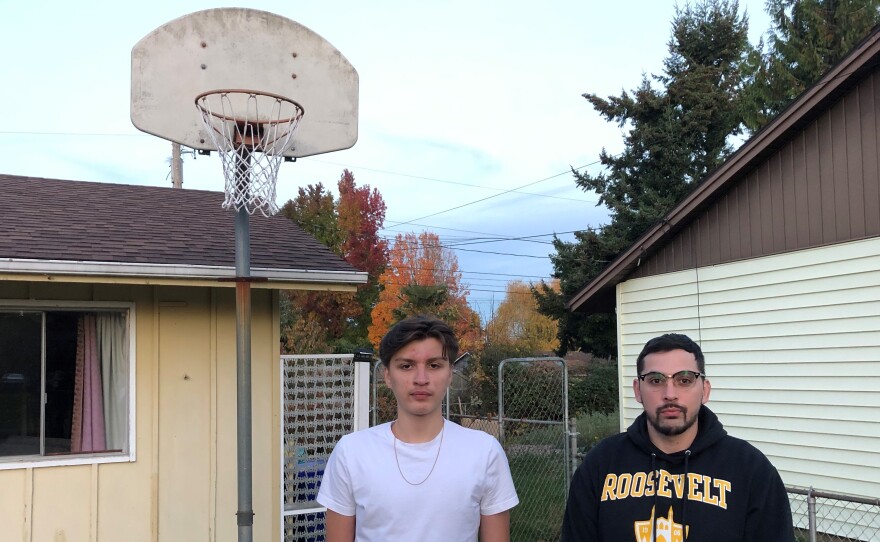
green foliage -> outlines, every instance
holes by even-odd
[[[527,419],[535,419],[549,421],[563,421],[563,380],[559,363],[554,361],[535,361],[528,363],[519,363],[513,362],[505,364],[503,377],[504,393],[504,418]]]
[[[442,308],[449,298],[449,288],[443,284],[422,285],[418,284],[408,284],[401,287],[400,291],[403,297],[403,303],[391,311],[398,322],[411,315],[424,314],[432,314],[447,321],[450,315],[444,314]]]
[[[467,390],[463,390],[467,396],[464,401],[470,404],[472,410],[468,414],[483,416],[495,416],[498,412],[498,366],[503,359],[522,357],[528,355],[520,346],[513,344],[489,344],[479,352],[473,353],[472,358],[464,375],[464,379],[467,383]]]
[[[586,375],[582,375],[575,377],[570,377],[569,394],[569,408],[571,414],[579,416],[584,414],[589,415],[594,413],[609,414],[617,411],[619,400],[618,371],[616,361],[597,361],[592,363]]]
[[[746,81],[750,47],[747,38],[747,20],[739,15],[737,2],[724,0],[705,0],[676,11],[663,74],[643,78],[641,85],[631,91],[604,98],[589,93],[583,95],[602,117],[627,130],[624,150],[617,155],[602,150],[599,157],[605,171],[597,174],[574,172],[578,187],[599,194],[599,204],[610,209],[611,223],[603,228],[581,231],[572,243],[555,240],[554,275],[560,279],[561,292],[557,295],[541,285],[534,290],[541,312],[559,321],[559,352],[582,350],[601,356],[614,356],[615,333],[613,316],[576,314],[565,310],[563,303],[600,273],[604,267],[668,212],[679,200],[730,154],[729,137],[740,132],[743,125],[742,101],[738,97]]]
[[[577,447],[579,452],[584,453],[588,451],[602,440],[620,432],[620,427],[619,414],[616,410],[608,413],[602,413],[596,412],[589,414],[582,414],[577,417],[577,422],[578,440]]]
[[[574,242],[565,242],[555,237],[553,244],[556,251],[551,257],[555,275],[560,278],[560,290],[555,291],[543,283],[537,285],[532,291],[536,299],[539,312],[555,320],[558,324],[559,345],[556,353],[561,356],[570,351],[588,352],[600,357],[608,357],[616,355],[616,343],[615,316],[611,314],[593,314],[573,313],[565,308],[565,300],[572,297],[607,265],[626,245],[615,234],[618,228],[613,224],[600,231],[592,229],[576,232]]]
[[[630,127],[624,151],[616,155],[603,151],[599,157],[607,172],[594,175],[576,173],[578,186],[599,193],[600,203],[608,206],[617,228],[608,234],[627,245],[665,214],[677,201],[709,172],[721,164],[732,150],[726,139],[741,130],[742,118],[737,95],[744,83],[744,76],[741,71],[750,49],[747,39],[747,22],[737,12],[737,3],[723,0],[708,0],[695,6],[677,10],[663,75],[653,77],[653,81],[664,86],[663,91],[653,88],[651,79],[645,76],[640,86],[631,93],[624,92],[618,97],[601,98],[594,94],[583,95],[607,121]]]
[[[304,188],[300,187],[296,198],[285,203],[281,208],[280,213],[294,222],[307,233],[311,235],[336,253],[341,255],[343,236],[338,224],[336,213],[336,204],[333,196],[321,183],[315,185],[309,185]]]
[[[768,34],[767,52],[760,51],[751,58],[752,80],[745,94],[748,106],[747,125],[751,131],[757,131],[785,108],[795,98],[820,78],[825,72],[859,43],[880,21],[880,0],[767,0],[766,9],[771,19],[771,28]]]

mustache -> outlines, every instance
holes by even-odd
[[[689,409],[681,405],[672,403],[668,403],[661,406],[656,409],[656,413],[659,418],[662,411],[671,409],[675,409],[686,415]]]

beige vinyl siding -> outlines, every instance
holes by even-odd
[[[880,371],[880,239],[876,238],[631,280],[617,285],[621,370],[622,425],[627,425],[642,411],[632,392],[636,356],[647,339],[666,332],[683,332],[700,342],[707,358],[707,372],[713,388],[709,404],[731,434],[747,440],[762,450],[779,470],[787,484],[869,496],[880,495]]]
[[[647,340],[660,334],[670,332],[685,333],[698,341],[698,301],[694,270],[690,270],[627,281],[617,285],[618,353],[620,362],[620,404],[621,428],[625,430],[642,411],[642,407],[635,399],[632,387],[636,372],[636,358]]]

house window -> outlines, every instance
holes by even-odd
[[[87,454],[121,455],[129,452],[130,364],[128,311],[122,310],[37,309],[0,307],[0,462],[74,458]]]

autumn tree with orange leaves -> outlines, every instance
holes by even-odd
[[[372,311],[372,322],[367,336],[376,349],[382,337],[392,325],[406,317],[417,314],[430,314],[447,322],[456,332],[462,351],[477,349],[480,343],[480,325],[479,316],[467,303],[468,289],[461,284],[461,274],[455,254],[441,245],[439,236],[430,232],[398,234],[389,252],[388,265],[378,279],[382,288],[376,305]]]
[[[384,224],[386,205],[380,193],[368,185],[357,187],[352,173],[346,169],[337,183],[339,195],[338,200],[320,183],[299,189],[297,197],[283,205],[281,212],[340,256],[357,269],[368,273],[368,283],[358,286],[357,293],[292,291],[285,294],[288,302],[281,305],[286,312],[282,315],[283,350],[287,352],[304,353],[300,348],[307,347],[314,350],[346,352],[366,345],[371,310],[379,295],[378,278],[385,266],[387,258],[387,242],[377,234]]]

